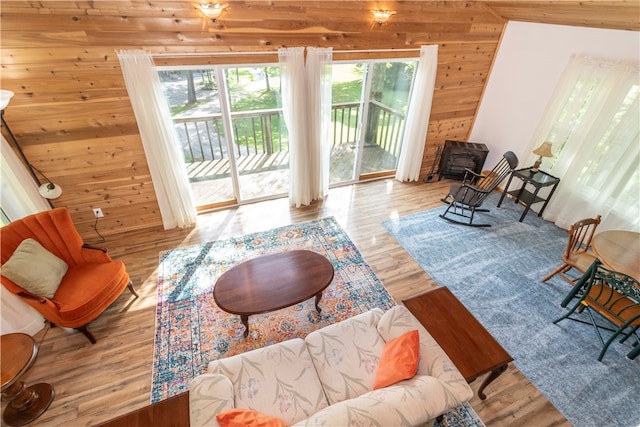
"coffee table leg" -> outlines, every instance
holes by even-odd
[[[241,315],[241,321],[242,323],[245,327],[244,336],[245,338],[248,337],[249,332],[249,328],[248,317],[250,316],[245,315]]]
[[[321,311],[321,308],[319,307],[319,303],[321,299],[322,295],[322,292],[321,292],[317,294],[316,293],[315,300],[315,307],[318,313],[322,312]]]
[[[507,368],[507,364],[505,364],[492,371],[483,382],[480,387],[478,391],[478,395],[482,401],[487,398],[483,391],[486,387],[504,372]]]

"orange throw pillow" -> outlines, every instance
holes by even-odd
[[[386,343],[379,360],[374,383],[374,390],[386,387],[403,380],[412,378],[417,372],[419,357],[419,334],[417,329],[408,332]]]
[[[216,415],[216,419],[221,427],[286,427],[284,421],[279,418],[249,409],[235,408],[220,413]]]

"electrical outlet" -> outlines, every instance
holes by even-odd
[[[93,212],[95,217],[98,218],[104,217],[104,215],[101,209],[102,208],[93,208]]]

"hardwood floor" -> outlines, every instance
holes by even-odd
[[[98,238],[85,242],[108,247],[111,255],[124,261],[140,295],[136,301],[126,290],[112,306],[89,326],[98,341],[94,346],[80,333],[55,327],[47,332],[35,363],[23,378],[26,383],[48,382],[55,387],[56,397],[48,411],[32,425],[51,426],[87,426],[113,418],[148,404],[150,397],[155,318],[157,268],[159,251],[264,230],[284,225],[333,215],[346,231],[397,302],[422,293],[437,285],[381,226],[383,220],[440,206],[449,185],[447,181],[408,184],[389,179],[333,189],[324,201],[300,209],[290,208],[287,199],[275,200],[199,215],[197,227],[189,230],[153,231],[110,236],[103,242]],[[514,366],[510,365],[509,369],[486,389],[487,399],[483,402],[476,395],[470,402],[487,426],[570,426],[568,422]],[[476,392],[484,378],[478,378],[471,386]]]

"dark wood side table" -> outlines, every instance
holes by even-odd
[[[506,194],[513,196],[516,203],[520,202],[526,207],[518,222],[522,222],[533,204],[543,202],[543,204],[537,215],[541,217],[557,186],[560,181],[560,179],[540,170],[534,172],[531,167],[513,171],[509,178],[504,190],[496,207],[500,207]],[[538,194],[542,188],[552,186],[551,190],[547,196],[543,197]],[[520,183],[520,187],[513,190],[509,190],[511,183],[515,177]],[[533,193],[526,187],[529,185],[533,186]]]
[[[31,367],[38,353],[38,346],[31,336],[21,333],[12,333],[1,336],[0,348],[1,366],[1,388],[3,396],[7,398],[9,402],[3,414],[3,419],[8,426],[22,426],[35,420],[47,410],[54,398],[54,391],[52,386],[46,383],[40,383],[27,387],[19,378]]]
[[[177,395],[150,405],[145,406],[129,413],[100,424],[95,427],[138,427],[143,426],[166,427],[185,427],[189,426],[189,391]]]
[[[507,369],[508,363],[514,360],[495,339],[451,292],[447,287],[440,287],[419,296],[403,301],[408,310],[417,318],[442,348],[469,384],[481,375],[490,373],[478,389],[478,395],[482,400],[486,399],[484,389]]]

